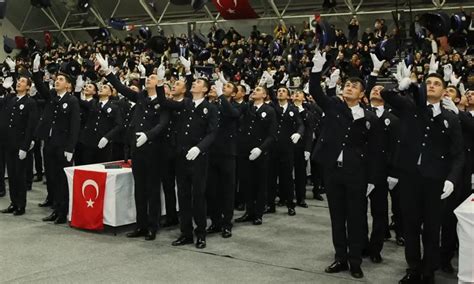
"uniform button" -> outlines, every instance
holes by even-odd
[[[250,135],[250,132],[248,132],[248,135]]]
[[[141,123],[140,126],[143,126],[143,123]]]
[[[348,127],[348,131],[349,130],[352,128]]]
[[[148,113],[147,109],[146,111],[145,109],[145,113]]]
[[[279,134],[280,132],[278,129],[277,133]]]
[[[348,135],[345,135],[345,138],[348,138]]]
[[[426,145],[423,141],[422,146],[424,147]]]
[[[385,150],[382,150],[382,153],[385,153]]]
[[[415,114],[414,116],[416,119],[417,115],[417,114]]]
[[[426,137],[428,137],[428,134],[423,135]]]
[[[188,132],[185,132],[185,135],[188,135]]]
[[[441,159],[444,159],[444,156],[441,156]]]
[[[187,127],[189,128],[190,126],[188,123]]]
[[[342,146],[345,146],[345,143],[342,143]]]
[[[192,120],[192,117],[189,117],[189,120]]]
[[[254,121],[255,120],[250,121],[253,123]]]
[[[94,131],[97,131],[97,128],[94,128]]]
[[[427,125],[426,130],[430,130],[430,127],[428,126]]]
[[[432,118],[429,120],[432,122],[435,120]]]
[[[336,115],[336,118],[339,118],[339,115]]]
[[[443,130],[440,132],[444,134],[446,132]]]
[[[169,138],[170,137],[168,133],[167,135],[165,136]]]
[[[55,124],[55,121],[53,121],[52,124]]]
[[[194,113],[194,110],[191,110],[192,113]]]

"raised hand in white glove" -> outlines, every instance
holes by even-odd
[[[444,65],[443,68],[444,77],[444,81],[448,82],[450,79],[453,72],[453,68],[451,64],[447,63],[449,64]]]
[[[266,83],[266,87],[269,88],[273,87],[274,85],[274,80],[273,75],[272,75],[268,72],[266,71],[268,75],[267,76]]]
[[[341,70],[337,69],[330,75],[330,78],[328,82],[328,88],[331,89],[336,87],[337,83],[340,78],[340,71]]]
[[[33,62],[33,68],[32,66],[33,72],[38,72],[39,70],[40,65],[41,61],[41,58],[39,54],[36,54],[36,55]]]
[[[106,75],[110,74],[112,71],[109,69],[108,58],[106,58],[104,59],[102,55],[99,53],[97,54],[96,55],[96,60],[97,62],[100,66],[100,70],[104,72],[105,72]]]
[[[284,77],[283,78],[280,82],[280,84],[284,85],[285,84],[287,83],[289,78],[289,74],[288,73],[284,73]]]
[[[301,137],[302,136],[298,133],[295,133],[291,135],[291,139],[294,144],[298,143],[298,142]]]
[[[458,86],[458,85],[460,82],[462,78],[460,77],[462,76],[456,77],[456,75],[453,71],[450,77],[450,81],[453,86]]]
[[[220,97],[223,93],[223,84],[220,80],[216,80],[218,81],[215,81],[215,87],[217,96]]]
[[[308,161],[310,159],[311,153],[307,151],[304,151],[304,155],[305,161]]]
[[[18,156],[19,158],[19,160],[24,160],[26,158],[27,152],[23,151],[24,150],[19,150]]]
[[[436,61],[436,56],[437,55],[433,54],[431,56],[429,68],[429,72],[427,73],[431,74],[436,73],[439,68],[439,63],[440,62]]]
[[[8,56],[5,60],[5,63],[8,65],[10,72],[15,72],[16,63],[9,57]]]
[[[219,80],[222,84],[226,84],[228,82],[225,78],[223,72],[224,71],[220,71],[217,75],[218,75]]]
[[[323,67],[326,62],[326,53],[325,51],[322,55],[318,48],[315,50],[315,54],[312,59],[313,65],[311,72],[313,73],[317,73],[322,71]]]
[[[451,99],[452,98],[447,97],[443,97],[442,102],[442,106],[447,109],[457,114],[459,113],[459,109],[457,108],[455,104]]]
[[[249,85],[243,80],[241,80],[240,83],[241,85],[245,86],[247,96],[249,93],[250,95],[251,90],[250,85]]]
[[[72,161],[73,153],[67,152],[65,150],[64,154],[65,158],[66,158],[67,162],[71,162]]]
[[[135,134],[137,135],[135,136],[138,136],[136,140],[136,147],[140,147],[147,142],[148,138],[145,133],[141,132],[139,132]]]
[[[99,142],[98,144],[98,148],[101,149],[105,148],[108,143],[108,139],[104,137],[102,137]]]
[[[83,79],[82,75],[79,75],[76,80],[75,88],[75,92],[81,92],[83,87],[84,87],[85,83]]]
[[[369,183],[367,187],[367,191],[366,196],[367,198],[371,193],[375,187],[375,186],[376,185],[372,184]]]
[[[250,161],[254,161],[255,160],[260,156],[262,152],[261,149],[257,148],[253,148],[250,153],[249,158]]]
[[[433,54],[437,54],[438,52],[438,46],[436,40],[432,40],[431,43],[432,52]]]
[[[191,71],[191,61],[187,59],[182,56],[180,56],[179,59],[181,63],[182,63],[185,68],[186,73]]]
[[[161,81],[164,80],[165,76],[166,70],[165,66],[162,64],[161,63],[157,70],[157,80]]]
[[[10,77],[5,78],[2,85],[4,87],[2,88],[8,89],[12,87],[13,83],[13,79],[10,75]]]
[[[35,142],[33,139],[30,144],[30,146],[28,150],[29,151],[30,151],[34,148],[35,144]]]
[[[186,157],[187,160],[192,161],[196,159],[200,153],[201,152],[199,148],[195,146],[193,147],[187,152]]]
[[[138,69],[140,73],[140,78],[146,78],[146,70],[145,66],[141,63],[140,63],[137,68],[138,68]]]
[[[374,67],[372,72],[378,74],[378,73],[383,65],[385,61],[386,60],[379,60],[377,56],[373,53],[370,53],[370,54],[372,61]]]
[[[440,198],[443,199],[444,199],[450,196],[454,190],[454,185],[451,181],[447,180],[446,180],[444,184],[443,193]]]
[[[388,188],[389,190],[393,190],[398,183],[398,179],[393,177],[390,177],[390,175],[387,179],[388,184]]]
[[[411,72],[411,66],[407,67],[404,61],[398,63],[397,68],[397,73],[393,76],[397,79],[398,83],[398,89],[401,91],[405,90],[409,88],[412,82],[410,78]]]

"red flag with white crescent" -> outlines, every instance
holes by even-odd
[[[251,19],[258,18],[257,14],[250,4],[248,0],[213,0],[213,3],[218,11],[223,18],[227,20],[238,19]]]
[[[71,218],[71,226],[77,228],[93,230],[99,230],[103,229],[103,213],[105,192],[107,173],[105,172],[98,172],[75,169],[73,177],[73,186]]]

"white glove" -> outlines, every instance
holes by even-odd
[[[304,155],[305,161],[308,161],[310,158],[311,153],[307,151],[304,151]]]
[[[280,83],[281,84],[283,85],[287,83],[289,78],[289,74],[287,73],[285,73],[283,78]]]
[[[10,70],[10,72],[13,72],[11,73],[15,72],[16,63],[9,57],[8,56],[5,60],[5,62],[8,66]]]
[[[187,72],[190,72],[191,68],[191,64],[190,60],[185,59],[183,56],[180,56],[179,59],[181,63],[182,63],[185,68],[186,73]]]
[[[451,64],[447,64],[443,66],[444,80],[445,81],[447,82],[450,81],[451,76],[453,72],[453,68]]]
[[[13,79],[12,77],[8,77],[4,79],[2,86],[6,89],[8,89],[12,87],[13,83]]]
[[[225,78],[223,72],[224,71],[220,71],[217,75],[218,75],[219,80],[222,84],[226,84],[228,82]]]
[[[29,151],[30,151],[34,148],[35,144],[35,142],[33,139],[30,144],[30,146],[28,150]]]
[[[101,149],[105,148],[108,143],[108,139],[104,137],[102,138],[101,138],[98,144],[98,148]]]
[[[240,83],[241,85],[245,86],[247,96],[249,93],[250,95],[251,90],[250,86],[243,80],[241,80]]]
[[[64,154],[65,158],[66,158],[67,162],[71,162],[72,161],[73,153],[67,152],[65,150]]]
[[[250,161],[254,161],[255,160],[261,155],[262,151],[261,149],[257,148],[253,148],[250,153],[249,158]]]
[[[337,69],[331,74],[329,81],[328,82],[328,88],[331,89],[336,87],[337,83],[340,78],[340,71],[341,70]]]
[[[304,85],[303,90],[303,91],[305,94],[309,94],[309,83],[308,82]]]
[[[393,190],[397,184],[398,183],[398,179],[397,178],[391,177],[389,176],[387,179],[388,184],[388,188],[389,190]]]
[[[315,50],[315,54],[312,59],[313,65],[311,72],[314,73],[316,73],[321,72],[323,67],[326,62],[326,52],[325,52],[321,55],[320,51],[317,49]]]
[[[438,48],[436,40],[432,40],[431,43],[432,52],[433,54],[437,54],[438,52]]]
[[[33,62],[33,72],[35,73],[39,71],[40,64],[41,60],[41,58],[39,54],[36,54],[36,55]]]
[[[401,91],[405,90],[409,88],[412,82],[410,78],[411,72],[411,66],[407,67],[405,63],[403,61],[398,63],[397,68],[397,73],[393,76],[397,79],[398,83],[398,89]]]
[[[135,134],[139,136],[138,137],[136,141],[136,147],[140,147],[147,142],[148,138],[145,133],[141,132],[139,132]]]
[[[186,155],[186,159],[190,161],[192,161],[196,159],[200,153],[201,152],[199,148],[195,146],[191,148]]]
[[[459,113],[459,109],[458,109],[453,101],[448,97],[444,97],[442,100],[442,106],[447,109],[457,114]]]
[[[454,185],[451,181],[447,180],[446,180],[444,184],[443,193],[441,196],[441,199],[444,199],[450,196],[454,190]]]
[[[436,61],[436,57],[435,54],[432,54],[430,61],[429,70],[429,72],[427,73],[431,74],[436,73],[439,68],[439,63],[440,62]]]
[[[450,81],[453,86],[458,86],[458,85],[460,82],[462,78],[463,77],[456,77],[456,75],[453,71],[450,77]],[[461,94],[463,94],[462,92]]]
[[[108,58],[106,58],[104,59],[102,55],[99,53],[97,54],[96,55],[96,59],[100,66],[100,69],[108,75],[109,74],[113,71],[111,70],[109,70]]]
[[[266,82],[269,75],[268,71],[264,71],[262,74],[262,76],[260,80],[258,85],[261,86],[267,85],[266,84]]]
[[[157,70],[157,79],[160,81],[164,80],[166,71],[165,66],[162,64],[161,63]]]
[[[137,68],[138,68],[138,69],[140,73],[140,78],[146,78],[146,69],[142,63],[140,63]]]
[[[37,90],[34,83],[33,82],[30,88],[29,93],[30,97],[34,97],[37,93]]]
[[[75,88],[75,92],[81,92],[83,87],[84,87],[85,83],[82,77],[82,75],[79,75],[76,80]]]
[[[20,160],[24,160],[26,158],[27,152],[23,151],[24,150],[19,150],[18,156]]]
[[[215,81],[215,87],[217,96],[220,97],[223,93],[223,84],[220,80],[216,80],[218,81]]]
[[[274,81],[273,77],[270,73],[266,71],[264,72],[267,72],[266,85],[267,88],[270,88],[274,86]]]
[[[375,187],[375,185],[369,183],[367,187],[367,190],[366,197],[368,197]]]
[[[301,137],[302,136],[298,133],[293,133],[295,134],[291,135],[291,139],[294,144],[298,143],[298,142]]]
[[[374,68],[373,66],[373,72],[378,74],[379,71],[383,65],[385,61],[386,60],[382,60],[380,61],[374,53],[370,53],[370,54]]]

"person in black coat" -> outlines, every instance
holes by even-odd
[[[163,91],[158,94],[158,102],[168,109],[173,110],[178,110],[184,112],[180,122],[177,134],[177,144],[176,148],[177,154],[176,170],[178,190],[178,197],[180,209],[180,224],[181,236],[171,244],[174,246],[179,246],[194,243],[193,232],[193,219],[197,226],[194,231],[197,237],[195,247],[201,249],[206,248],[206,206],[205,191],[207,179],[209,158],[209,149],[215,139],[217,127],[217,111],[214,105],[205,100],[205,95],[210,91],[210,84],[205,78],[201,78],[194,81],[191,89],[192,99],[184,99],[180,101],[167,100]],[[187,72],[190,70],[190,61],[180,58]]]
[[[73,154],[78,140],[80,129],[80,116],[79,103],[77,99],[71,92],[73,90],[71,76],[60,72],[56,77],[54,90],[50,90],[43,82],[42,74],[39,72],[40,60],[40,56],[36,55],[33,64],[33,80],[38,92],[37,96],[41,96],[46,102],[45,108],[35,131],[36,137],[45,141],[44,152],[48,196],[47,200],[53,202],[53,207],[54,211],[47,217],[43,218],[43,221],[53,221],[57,224],[67,223],[67,217],[69,200],[67,178],[63,170],[66,167],[72,166],[73,162]]]
[[[12,213],[17,216],[25,214],[27,185],[26,182],[27,160],[26,161],[27,154],[32,145],[34,131],[38,117],[36,102],[27,95],[32,83],[30,78],[20,76],[17,81],[16,86],[16,95],[5,94],[1,100],[4,100],[0,104],[5,104],[3,111],[8,119],[8,123],[5,134],[6,156],[7,167],[9,179],[9,190],[11,202],[10,206],[6,209],[1,211],[3,213]]]
[[[115,104],[109,99],[111,96],[113,91],[111,86],[107,84],[102,85],[98,94],[99,96],[99,100],[94,99],[89,101],[81,100],[80,103],[81,107],[87,109],[87,113],[84,118],[85,120],[84,126],[80,135],[80,141],[83,145],[82,150],[82,156],[84,164],[92,164],[104,162],[108,162],[112,160],[112,140],[116,138],[118,133],[123,129],[123,124],[121,111],[119,106]]]
[[[136,104],[132,120],[130,124],[131,131],[135,136],[135,143],[131,142],[132,148],[131,152],[132,156],[132,171],[135,183],[135,202],[137,214],[137,221],[135,230],[126,235],[130,238],[145,237],[145,240],[151,241],[155,239],[159,224],[159,218],[161,214],[160,189],[164,153],[162,152],[163,136],[164,129],[169,121],[169,112],[161,106],[159,99],[160,93],[164,93],[163,87],[164,71],[161,65],[158,74],[152,74],[146,79],[145,90],[136,92],[122,84],[117,78],[109,69],[108,62],[101,55],[97,55],[96,59],[101,67],[101,71],[105,72],[106,78],[117,90],[121,94]]]
[[[331,220],[334,247],[336,251],[335,260],[324,272],[335,273],[348,269],[349,262],[351,275],[355,278],[363,278],[363,273],[360,266],[362,261],[361,255],[363,247],[363,228],[366,197],[374,187],[377,170],[376,148],[379,142],[380,130],[375,114],[361,107],[360,102],[364,95],[364,82],[358,78],[349,78],[344,85],[342,99],[337,96],[326,96],[321,87],[321,71],[326,61],[325,55],[317,51],[314,57],[309,89],[312,96],[325,113],[325,122],[312,156],[323,169],[324,178]]]
[[[257,86],[251,96],[252,102],[242,106],[241,111],[242,115],[239,126],[238,135],[238,143],[240,175],[239,179],[240,183],[239,187],[244,190],[246,205],[246,211],[244,215],[236,219],[235,222],[253,222],[254,225],[261,225],[263,221],[262,217],[264,211],[266,200],[266,194],[268,182],[269,151],[276,138],[276,115],[273,107],[268,104],[264,103],[265,98],[269,95],[268,90],[263,86]]]
[[[401,206],[404,223],[405,255],[408,265],[407,273],[399,283],[417,283],[422,280],[427,283],[434,283],[434,271],[438,268],[440,255],[439,250],[439,241],[442,209],[444,201],[454,190],[454,184],[461,174],[464,161],[462,134],[459,119],[455,114],[445,109],[440,103],[442,97],[445,91],[445,84],[441,75],[434,73],[428,75],[423,85],[419,88],[410,80],[411,70],[402,64],[402,71],[397,73],[399,81],[399,90],[409,90],[410,94],[403,96],[392,90],[384,90],[381,94],[383,99],[393,107],[399,115],[401,127],[400,140],[400,151],[397,161],[397,166],[400,170],[399,179],[401,194]],[[420,236],[422,236],[423,248],[423,258],[421,257]]]

